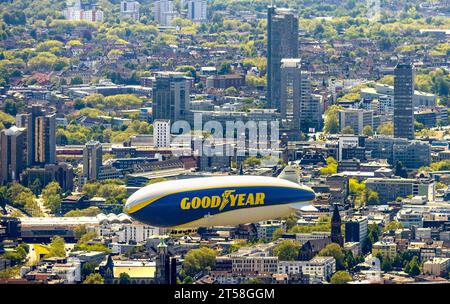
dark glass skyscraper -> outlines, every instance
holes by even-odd
[[[414,71],[411,63],[398,63],[394,72],[394,137],[399,138],[414,139],[414,114],[413,107],[414,85]]]
[[[189,103],[190,85],[189,80],[185,77],[183,73],[173,72],[161,72],[156,75],[156,79],[153,85],[153,115],[154,119],[162,119],[171,120],[172,123],[178,120],[186,119],[186,116],[189,110]]]
[[[292,10],[275,8],[275,6],[268,6],[268,15],[267,60],[267,99],[271,108],[274,108],[280,110],[281,86],[281,59],[286,58],[298,58],[299,53],[298,50],[298,19],[296,15]]]
[[[0,147],[1,151],[0,156],[0,183],[4,184],[9,182],[18,180],[20,175],[25,168],[25,154],[26,150],[24,129],[13,126],[11,128],[0,131]]]

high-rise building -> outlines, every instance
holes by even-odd
[[[360,248],[362,248],[364,242],[367,237],[368,233],[368,218],[364,216],[356,216],[345,222],[345,241],[348,242],[359,242]]]
[[[171,25],[171,21],[178,15],[176,11],[174,10],[173,6],[173,2],[169,0],[157,0],[155,1],[154,2],[154,9],[153,7],[154,17],[155,21],[160,25],[164,26],[168,26]]]
[[[98,180],[100,171],[102,164],[103,154],[102,145],[97,141],[89,141],[85,146],[83,150],[83,179],[87,181],[92,180]]]
[[[190,0],[192,1],[188,1],[188,13],[187,18],[195,22],[202,22],[206,21],[207,17],[207,1],[205,0]]]
[[[312,94],[311,85],[310,73],[306,71],[301,71],[300,104],[300,127],[303,132],[309,132],[310,127],[316,130],[320,130],[322,125],[322,96]]]
[[[166,120],[158,119],[159,120],[154,120],[153,125],[153,143],[154,147],[159,148],[170,148],[170,140],[171,142],[170,131],[171,126],[170,124],[170,120]]]
[[[28,107],[28,113],[26,117],[27,139],[27,166],[43,166],[47,164],[56,164],[56,145],[55,122],[55,114],[51,113],[42,106],[36,104]]]
[[[414,74],[413,65],[410,63],[398,63],[394,71],[394,137],[401,138],[414,139],[414,114],[413,107],[414,85]]]
[[[121,18],[130,18],[135,20],[139,20],[139,14],[140,6],[139,2],[135,1],[121,1],[120,6],[120,14]]]
[[[284,58],[299,58],[298,47],[298,18],[292,10],[276,8],[275,6],[268,6],[268,14],[267,63],[267,99],[271,107],[280,110],[281,88],[281,60]]]
[[[293,130],[299,130],[300,126],[300,105],[301,91],[300,93],[301,85],[301,59],[297,58],[283,58],[281,61],[280,74],[281,80],[280,109],[281,116],[284,121],[287,128]]]
[[[331,221],[331,241],[338,244],[342,247],[344,243],[342,235],[341,226],[341,218],[339,212],[338,206],[339,205],[335,204]]]
[[[12,126],[11,128],[7,129],[1,131],[0,136],[0,147],[1,151],[0,158],[0,184],[3,184],[19,180],[19,176],[25,168],[26,161],[25,156],[26,147],[25,144],[25,129]]]
[[[190,94],[190,83],[183,73],[171,72],[161,72],[156,75],[156,78],[153,87],[153,103],[152,107],[154,119],[162,119],[171,120],[172,123],[176,121],[185,119],[189,110]]]

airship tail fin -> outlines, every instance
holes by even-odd
[[[300,168],[295,164],[288,164],[278,176],[278,178],[284,179],[298,184],[300,180]]]

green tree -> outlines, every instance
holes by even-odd
[[[235,87],[231,86],[233,87],[229,87],[225,89],[224,93],[227,95],[229,95],[234,96],[238,94],[238,90]]]
[[[128,273],[120,273],[119,278],[119,284],[131,284],[131,278]]]
[[[344,251],[342,247],[335,243],[331,243],[324,248],[319,252],[319,256],[330,256],[335,258],[336,262],[336,269],[339,270],[345,270],[344,259],[345,259],[345,255]]]
[[[393,267],[391,259],[388,257],[386,257],[382,259],[381,268],[384,272],[389,272],[393,270]]]
[[[280,228],[279,228],[275,230],[272,235],[273,240],[279,239],[283,234],[284,233],[284,229]]]
[[[88,275],[86,279],[83,282],[83,284],[104,284],[104,278],[98,273],[93,273],[89,275]]]
[[[206,247],[202,247],[202,248],[190,250],[185,256],[183,263],[183,267],[187,275],[191,276],[195,276],[198,272],[203,271],[208,271],[212,269],[215,265],[215,258],[217,254],[216,251]]]
[[[284,240],[279,243],[273,250],[274,255],[278,257],[279,260],[284,261],[293,261],[297,259],[298,257],[300,247],[300,243],[294,240],[287,239],[289,240]]]
[[[323,131],[327,133],[333,134],[337,134],[339,131],[338,115],[338,111],[343,108],[340,106],[334,105],[332,105],[325,110],[324,125]]]
[[[345,284],[351,281],[352,279],[352,278],[349,272],[345,271],[338,271],[332,275],[330,282],[332,284]]]
[[[261,279],[257,278],[253,278],[251,279],[250,279],[246,281],[245,281],[241,284],[262,284],[264,283]]]
[[[338,165],[336,160],[332,157],[330,156],[326,159],[327,165],[327,166],[320,169],[320,173],[323,175],[329,175],[336,174]]]
[[[393,135],[393,123],[391,122],[387,122],[382,124],[377,128],[377,133],[383,135]]]
[[[46,256],[47,258],[50,257],[65,257],[66,255],[65,246],[65,242],[63,238],[58,236],[56,236],[51,239],[51,240],[49,252]]]
[[[89,217],[91,216],[95,216],[101,213],[102,212],[98,207],[94,206],[84,209],[75,209],[68,212],[63,216],[66,217],[81,217],[85,216]]]
[[[83,280],[84,280],[91,274],[95,272],[95,269],[97,265],[97,263],[93,262],[86,262],[82,264],[81,271],[81,275]]]
[[[362,134],[369,137],[373,136],[374,133],[373,130],[372,126],[368,125],[364,126],[362,130]]]
[[[155,178],[150,180],[145,184],[148,185],[149,185],[165,181],[167,181],[167,179],[165,178]]]
[[[244,166],[254,167],[261,164],[261,159],[260,159],[255,156],[250,156],[245,159],[243,163]]]
[[[61,207],[62,195],[62,190],[58,182],[54,181],[50,183],[43,189],[42,194],[42,198],[44,205],[50,209],[53,213],[57,212],[60,208]]]
[[[354,129],[350,126],[346,126],[346,127],[342,129],[341,133],[344,134],[355,134],[355,133]]]
[[[421,272],[421,270],[418,258],[417,256],[414,256],[410,262],[409,262],[408,266],[405,271],[406,272],[412,276],[416,276],[420,274]]]
[[[383,231],[384,232],[390,231],[391,230],[395,230],[403,228],[403,224],[397,221],[390,221],[384,226]]]
[[[183,284],[193,284],[194,281],[192,277],[190,276],[186,276],[183,281]]]

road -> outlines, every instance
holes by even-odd
[[[36,202],[41,211],[43,215],[41,216],[46,217],[51,217],[51,213],[49,209],[46,207],[44,205],[42,198],[42,196],[39,196],[36,200]]]

